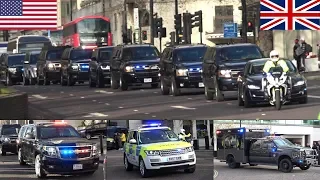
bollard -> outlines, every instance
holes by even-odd
[[[104,151],[103,142],[103,135],[102,134],[99,136],[100,140],[100,150],[101,154],[105,153],[102,151]]]
[[[209,150],[209,136],[205,136],[205,149],[208,150]]]

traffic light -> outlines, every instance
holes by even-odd
[[[174,44],[175,40],[175,32],[170,32],[170,40],[171,44]]]
[[[254,24],[250,21],[248,21],[248,25],[247,32],[253,32],[254,30]]]
[[[163,19],[161,18],[155,18],[154,23],[155,21],[155,29],[154,33],[155,31],[154,37],[158,37],[158,34],[161,33],[162,33],[163,23]]]
[[[191,28],[198,27],[199,27],[199,32],[203,32],[202,16],[202,11],[200,11],[202,10],[198,11],[193,14],[191,14],[191,18],[190,20]]]
[[[181,30],[182,26],[181,18],[181,14],[176,14],[178,15],[174,15],[174,20],[175,18],[174,23],[175,24],[174,27],[176,30]]]
[[[147,36],[147,31],[143,31],[142,34],[142,38],[143,40],[147,40],[148,39]]]

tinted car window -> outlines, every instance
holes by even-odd
[[[9,66],[18,65],[23,65],[24,61],[25,55],[11,55],[13,56],[8,56],[8,64]]]
[[[62,137],[80,137],[80,136],[76,130],[74,128],[70,127],[41,127],[39,133],[40,138],[43,139],[57,138]]]
[[[64,50],[65,49],[60,49],[58,50],[51,50],[47,52],[46,59],[49,60],[55,60],[60,59]]]
[[[135,47],[125,48],[123,52],[123,56],[125,59],[136,60],[140,60],[155,59],[159,58],[159,54],[160,54],[156,47],[148,46],[146,47]]]
[[[30,58],[30,62],[28,63],[32,64],[36,64],[39,57],[39,54],[31,54]]]
[[[109,49],[101,49],[99,53],[99,56],[101,60],[110,60],[112,56],[112,50],[114,49],[111,48],[107,48]]]
[[[233,46],[235,47],[229,46],[231,47],[225,48],[223,49],[221,58],[224,60],[246,60],[259,59],[263,58],[263,55],[259,48],[255,46]]]
[[[77,50],[73,50],[71,51],[70,60],[78,60],[91,59],[92,54],[92,50],[88,49],[89,50],[78,49]]]
[[[207,47],[192,47],[190,48],[184,48],[175,50],[174,57],[175,55],[174,59],[175,59],[179,62],[200,62],[202,61],[204,56],[206,52]]]
[[[18,134],[20,127],[16,126],[6,126],[2,128],[2,135],[18,135]]]
[[[263,74],[263,68],[266,61],[260,61],[258,62],[253,62],[250,68],[249,67],[249,71],[248,74],[251,75],[259,75]],[[286,61],[287,65],[289,69],[289,72],[295,72],[297,71],[295,67],[292,63],[291,61],[287,60]]]

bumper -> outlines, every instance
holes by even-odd
[[[70,72],[70,74],[74,80],[81,81],[88,81],[89,79],[89,73],[87,72]]]
[[[48,70],[47,75],[48,80],[52,81],[56,80],[60,80],[60,71],[49,71]]]
[[[6,152],[17,153],[17,144],[15,143],[5,143],[1,145],[2,151]]]
[[[176,77],[177,86],[181,88],[204,88],[204,83],[203,85],[202,77],[200,76],[198,77]]]
[[[42,168],[49,174],[58,174],[65,175],[78,174],[95,171],[98,169],[99,165],[99,157],[93,159],[79,160],[63,160],[55,158],[53,158],[43,157],[42,162]],[[82,169],[80,169],[74,170],[74,165],[76,164],[82,164]]]
[[[123,75],[123,77],[128,84],[128,85],[132,86],[146,84],[152,84],[159,83],[160,81],[160,74],[157,72],[151,72],[149,73],[127,73]]]
[[[177,169],[181,168],[185,169],[196,164],[196,158],[195,153],[188,153],[186,154],[174,156],[168,156],[164,157],[158,156],[147,156],[144,160],[144,162],[147,170],[148,169],[156,170],[158,169],[173,168]],[[173,161],[169,161],[170,158],[177,158],[175,157],[179,157],[179,160]]]
[[[318,160],[317,159],[307,158],[303,160],[298,160],[297,165],[309,165],[313,166],[318,165]]]
[[[238,87],[237,78],[218,78],[219,89],[222,91],[237,91]]]
[[[22,73],[17,72],[17,73],[12,74],[14,73],[10,74],[10,76],[11,80],[15,82],[22,82],[23,80],[23,78]]]

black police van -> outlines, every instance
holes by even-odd
[[[236,44],[222,45],[218,45],[214,47],[209,47],[205,55],[202,67],[203,71],[203,80],[205,88],[205,96],[207,100],[211,100],[215,97],[217,101],[224,101],[224,91],[231,91],[236,92],[238,88],[237,85],[237,81],[240,73],[244,71],[244,68],[247,62],[250,60],[263,58],[264,56],[261,50],[257,45],[253,44],[246,43],[244,44]]]
[[[94,49],[92,56],[91,61],[89,64],[89,86],[92,87],[96,87],[96,86],[101,88],[105,86],[105,84],[110,84],[110,60],[112,56],[113,47],[111,46],[105,46]]]
[[[111,87],[118,90],[119,86],[121,90],[128,90],[128,87],[133,86],[140,86],[144,84],[150,84],[154,88],[158,87],[159,83],[159,68],[158,66],[160,58],[160,54],[158,50],[155,46],[147,44],[132,44],[128,45],[119,45],[115,47],[113,53],[112,58],[110,62],[111,72]]]
[[[22,76],[24,69],[23,69],[25,54],[11,54],[3,53],[0,58],[0,80],[6,84],[8,86],[10,86],[14,84],[22,82],[23,76]]]
[[[93,50],[91,49],[83,49],[80,47],[71,47],[64,50],[60,63],[61,63],[61,71],[60,78],[61,78],[60,82],[62,86],[68,85],[69,86],[73,86],[77,81],[79,84],[89,80],[89,64],[91,60]]]
[[[63,51],[67,48],[70,48],[70,46],[50,46],[48,47],[43,47],[39,56],[39,58],[37,62],[37,78],[38,76],[37,84],[40,85],[50,85],[51,83],[56,84],[60,82],[60,74],[61,66],[60,62],[62,55]]]
[[[4,156],[9,152],[13,153],[17,153],[17,139],[19,131],[21,127],[21,125],[19,124],[5,124],[1,126],[0,127],[0,147],[1,155]]]
[[[32,85],[36,84],[37,78],[37,68],[36,64],[38,60],[40,51],[30,51],[26,53],[24,63],[23,70],[24,68],[23,77],[23,85]]]
[[[294,167],[298,167],[302,170],[308,170],[310,166],[318,164],[317,159],[318,155],[316,151],[310,148],[298,146],[286,139],[279,136],[270,136],[270,132],[269,129],[258,129],[236,128],[231,129],[220,129],[216,131],[217,139],[217,159],[228,164],[229,168],[239,168],[241,164],[248,164],[251,166],[255,166],[261,164],[266,165],[277,166],[280,171],[287,173],[292,171]]]
[[[197,45],[181,45],[169,47],[165,48],[162,54],[159,66],[160,66],[161,84],[161,91],[163,95],[168,95],[171,89],[172,95],[176,96],[180,95],[182,88],[203,88],[204,86],[202,79],[202,61],[207,48],[206,45],[199,44]]]
[[[18,142],[18,160],[21,165],[29,164],[35,167],[35,173],[38,178],[42,178],[49,174],[72,175],[83,174],[92,175],[99,167],[99,153],[97,149],[97,144],[91,142],[81,137],[79,133],[71,126],[62,122],[51,123],[47,123],[31,124],[22,126],[19,135]]]

